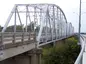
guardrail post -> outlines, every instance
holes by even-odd
[[[4,36],[2,32],[1,34],[1,44],[3,44],[3,40]]]
[[[16,35],[14,31],[13,36],[13,43],[15,43],[15,39]]]
[[[38,43],[36,39],[36,33],[34,32],[33,36],[35,44],[35,48],[38,48]]]
[[[29,32],[29,41],[31,37],[31,32]]]
[[[24,41],[24,32],[22,32],[22,44]]]
[[[2,32],[1,34],[1,38],[0,42],[1,40],[0,45],[0,57],[3,56],[3,51],[4,47],[3,44],[3,40],[4,36]]]
[[[29,33],[27,33],[28,37],[28,42],[29,40]]]

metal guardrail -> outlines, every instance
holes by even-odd
[[[82,64],[82,59],[83,53],[85,49],[85,41],[83,36],[81,36],[80,40],[81,38],[80,42],[81,40],[81,50],[74,64]]]

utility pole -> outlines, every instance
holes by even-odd
[[[78,33],[79,41],[79,45],[80,43],[80,38],[81,26],[81,0],[80,0],[80,4],[79,11],[79,35]]]

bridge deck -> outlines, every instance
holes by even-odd
[[[33,43],[28,44],[15,47],[3,50],[1,55],[0,56],[0,61],[4,60],[11,57],[15,56],[19,54],[21,54],[35,48],[35,42]]]
[[[35,44],[38,43],[36,41],[35,34],[33,33],[24,33],[22,32],[18,33],[14,33],[8,32],[10,33],[0,33],[0,61],[1,61],[10,57],[23,53],[34,48],[35,48]]]

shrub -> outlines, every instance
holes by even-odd
[[[49,45],[49,48],[43,48],[43,53],[42,60],[43,58],[42,63],[43,64],[74,64],[75,61],[80,51],[80,46],[77,45],[78,40],[77,42],[76,38],[72,37],[73,38],[66,39],[65,43],[61,43],[61,44],[54,46],[56,47],[50,47]]]

